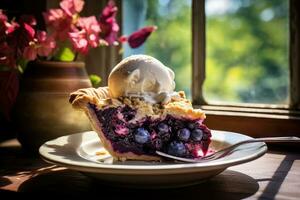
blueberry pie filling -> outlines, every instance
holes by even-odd
[[[181,117],[179,118],[171,115],[167,115],[163,118],[152,119],[151,117],[147,116],[135,121],[135,118],[137,111],[129,106],[128,105],[115,107],[110,107],[99,109],[93,104],[89,104],[90,108],[94,111],[101,125],[101,129],[105,137],[111,144],[114,151],[121,153],[131,152],[137,155],[151,155],[156,156],[155,151],[157,150],[181,157],[194,158],[202,156],[206,154],[210,142],[211,132],[202,122],[202,120],[193,120]]]

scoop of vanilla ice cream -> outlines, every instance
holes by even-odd
[[[118,64],[114,67],[109,76],[108,81],[108,86],[110,91],[110,95],[114,98],[117,98],[123,96],[135,96],[142,97],[150,102],[158,102],[167,101],[170,96],[174,95],[175,84],[174,80],[175,76],[174,72],[169,68],[156,59],[150,56],[144,55],[134,55],[124,59]]]

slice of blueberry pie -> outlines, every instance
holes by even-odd
[[[205,115],[201,109],[193,109],[191,102],[185,96],[184,92],[175,92],[174,72],[159,61],[152,57],[144,55],[135,55],[124,59],[117,65],[113,69],[108,78],[108,87],[80,89],[70,95],[70,103],[77,109],[83,109],[88,116],[94,129],[98,134],[104,146],[115,159],[122,160],[130,159],[137,160],[160,160],[161,156],[155,155],[157,150],[181,157],[194,158],[202,156],[207,153],[210,142],[211,132],[203,123]]]

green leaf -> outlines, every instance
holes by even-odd
[[[101,77],[97,76],[99,75],[91,74],[89,77],[92,84],[92,86],[96,88],[97,87],[99,87],[101,81]]]
[[[29,61],[25,59],[20,59],[17,65],[17,67],[19,71],[21,74],[24,73],[25,70]]]
[[[54,60],[59,61],[74,61],[75,55],[74,53],[70,48],[66,47],[61,47],[63,48],[59,48],[58,52],[54,55]]]

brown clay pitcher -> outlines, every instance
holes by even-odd
[[[92,86],[85,69],[85,63],[81,62],[65,62],[43,61],[37,61],[29,63],[22,77],[20,84],[20,90],[13,113],[14,122],[16,126],[18,135],[18,139],[24,148],[31,151],[37,152],[40,145],[47,141],[61,136],[84,131],[91,130],[87,117],[81,112],[74,110],[71,106],[68,101],[70,93],[80,88],[86,88]]]

